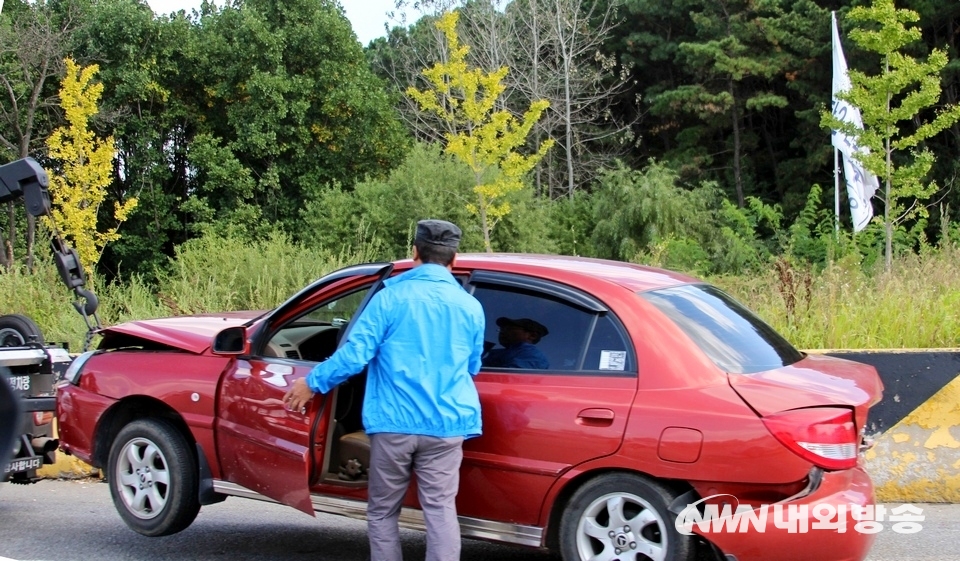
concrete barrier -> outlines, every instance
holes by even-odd
[[[866,453],[866,466],[876,486],[877,500],[885,502],[902,502],[960,503],[960,350],[943,350],[833,351],[824,353],[875,366],[884,384],[883,400],[871,409],[868,420],[866,434],[875,439],[875,446]]]
[[[55,464],[44,465],[37,473],[39,477],[50,479],[82,479],[92,477],[100,477],[100,470],[91,466],[72,456],[59,452],[57,455]]]

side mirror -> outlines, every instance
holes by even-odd
[[[221,355],[239,355],[243,354],[247,351],[246,338],[246,329],[243,326],[224,329],[215,336],[212,347],[213,354]]]

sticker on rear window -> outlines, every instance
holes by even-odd
[[[600,354],[600,359],[599,370],[614,370],[621,371],[625,370],[626,356],[627,356],[626,351],[617,351],[603,350]]]

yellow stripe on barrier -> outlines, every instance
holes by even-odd
[[[38,476],[47,479],[77,479],[89,477],[99,477],[100,470],[89,465],[75,457],[67,455],[62,452],[58,452],[54,464],[45,465],[37,471]]]
[[[866,467],[874,481],[878,502],[909,502],[960,503],[960,375],[896,424],[877,438],[876,445],[866,453]]]

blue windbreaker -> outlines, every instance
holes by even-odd
[[[387,432],[441,437],[478,436],[482,430],[479,396],[472,379],[480,370],[485,320],[481,304],[465,291],[446,268],[435,264],[423,264],[384,282],[384,286],[370,301],[350,331],[347,342],[327,360],[315,366],[307,377],[308,386],[315,392],[326,393],[368,365],[367,383],[363,407],[363,423],[368,434]]]
[[[532,344],[527,342],[522,342],[510,347],[491,350],[482,360],[485,366],[530,369],[549,369],[549,362],[545,355],[536,347]]]

